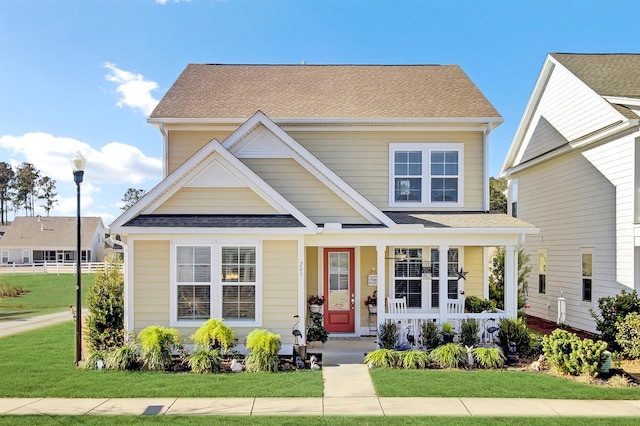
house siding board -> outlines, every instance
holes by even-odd
[[[133,243],[134,249],[133,279],[135,315],[134,320],[134,328],[136,333],[149,325],[169,326],[170,322],[169,314],[170,310],[170,246],[169,241],[148,241],[138,240]]]
[[[528,236],[524,244],[525,252],[530,255],[532,270],[528,278],[530,314],[555,321],[557,317],[557,299],[561,293],[567,299],[566,318],[568,323],[575,327],[595,332],[595,326],[588,309],[597,306],[597,299],[607,294],[615,294],[622,287],[616,282],[615,233],[616,223],[615,216],[616,196],[614,186],[580,153],[572,153],[523,171],[517,175],[519,188],[519,218],[536,225],[540,230],[540,235]],[[581,251],[582,247],[592,247],[594,252],[593,302],[582,302],[581,291]],[[547,248],[547,281],[545,294],[538,294],[538,249]]]
[[[380,209],[389,209],[389,143],[464,143],[464,206],[462,210],[471,211],[482,210],[484,205],[484,180],[483,167],[484,157],[483,136],[481,132],[425,132],[391,132],[387,131],[373,132],[297,132],[293,131],[288,133],[352,187]],[[460,208],[434,208],[424,210],[461,210]]]
[[[268,159],[244,158],[243,162],[310,219],[316,223],[324,223],[331,222],[357,224],[368,224],[367,220],[335,193],[293,159]]]
[[[231,133],[228,131],[199,130],[170,130],[168,133],[167,155],[168,163],[168,173],[170,174],[200,149],[213,139],[223,141]]]
[[[277,214],[278,212],[263,199],[249,188],[182,188],[153,212],[153,214],[179,214],[187,211],[191,214]]]
[[[464,248],[464,270],[469,272],[464,283],[464,297],[475,296],[484,299],[483,291],[484,285],[484,273],[485,265],[482,247],[468,246]]]
[[[297,284],[298,280],[297,241],[263,241],[262,247],[263,251],[263,323],[262,327],[270,330],[276,334],[280,334],[283,344],[294,344],[291,328],[295,322],[294,315],[304,316],[307,312],[298,312],[298,293]]]

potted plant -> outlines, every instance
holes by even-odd
[[[371,314],[377,313],[377,290],[374,290],[373,294],[368,296],[367,297],[364,301],[364,304],[368,309]]]
[[[329,332],[324,328],[322,319],[322,315],[318,313],[310,313],[310,319],[311,323],[308,327],[306,333],[306,337],[307,343],[310,343],[318,341],[324,344],[328,339]]]
[[[449,343],[453,342],[453,339],[456,333],[452,324],[448,322],[445,322],[441,324],[441,332],[443,343]]]
[[[322,305],[326,302],[325,301],[324,296],[314,295],[310,295],[308,299],[308,302],[310,306],[310,311],[313,313],[320,313]]]

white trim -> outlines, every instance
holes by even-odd
[[[416,208],[429,207],[433,208],[464,207],[464,143],[397,143],[393,142],[389,144],[389,177],[388,200],[390,207],[403,208]],[[431,151],[456,151],[458,154],[458,175],[454,177],[458,178],[458,202],[431,202],[431,181],[432,177],[430,169],[431,163]],[[395,151],[420,151],[422,154],[422,170],[421,177],[422,181],[421,190],[421,202],[400,202],[395,200],[395,181],[396,177],[394,169],[395,163]]]

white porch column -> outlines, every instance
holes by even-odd
[[[297,253],[298,263],[298,313],[300,321],[299,328],[302,334],[301,340],[303,344],[306,340],[306,290],[305,267],[305,246],[303,238],[298,238],[298,245]]]
[[[504,300],[505,312],[509,318],[517,318],[518,283],[518,259],[516,253],[516,246],[512,245],[505,246],[504,271]]]
[[[386,314],[386,310],[385,303],[386,293],[385,289],[386,285],[386,274],[387,274],[385,266],[386,246],[378,245],[380,246],[376,246],[377,260],[377,289],[376,287],[377,295],[377,304],[378,308],[377,313],[377,319],[378,329],[380,329],[380,325],[384,323]]]
[[[439,283],[439,303],[440,319],[441,323],[447,321],[447,311],[448,289],[448,255],[449,245],[439,245],[439,273],[438,277]]]

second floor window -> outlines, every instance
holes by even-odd
[[[546,286],[547,264],[547,254],[546,250],[540,250],[538,254],[539,256],[539,263],[538,282],[539,286],[538,291],[541,295],[546,293]]]
[[[390,145],[390,193],[389,202],[391,206],[424,207],[461,207],[463,203],[463,144],[459,143],[443,144],[421,143],[399,143]]]

